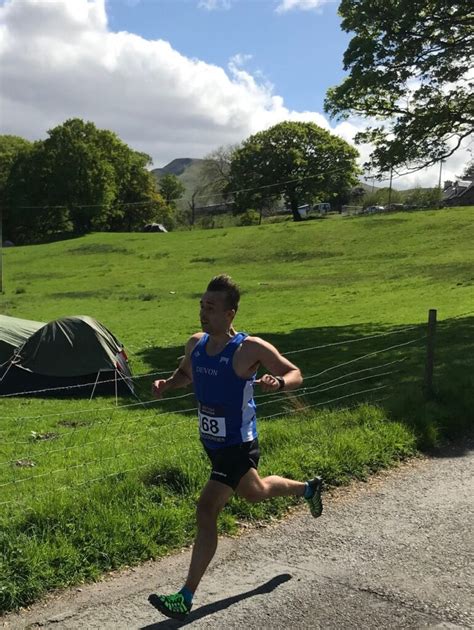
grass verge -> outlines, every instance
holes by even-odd
[[[72,491],[45,495],[41,500],[33,501],[26,512],[21,511],[1,517],[0,550],[3,562],[0,566],[0,610],[5,611],[30,604],[48,590],[97,579],[103,572],[158,557],[191,541],[195,533],[194,510],[200,488],[208,477],[208,465],[196,438],[190,439],[184,456],[165,447],[156,453],[155,463],[149,462],[142,474],[136,471],[84,486],[81,493]],[[261,438],[263,446],[262,474],[278,473],[297,479],[305,479],[319,472],[330,484],[343,484],[353,477],[364,479],[372,472],[412,455],[416,449],[416,437],[404,424],[387,420],[384,409],[371,405],[361,405],[355,408],[299,415],[261,423]],[[225,509],[219,521],[220,533],[236,532],[236,521],[243,519],[262,519],[280,515],[297,499],[280,499],[254,505],[234,497]]]

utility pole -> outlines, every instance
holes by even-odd
[[[441,190],[442,171],[443,161],[443,160],[440,161],[439,177],[439,181],[438,188]]]
[[[390,172],[390,176],[389,193],[388,206],[390,209],[392,194],[392,185],[393,171],[393,167],[391,167]]]
[[[442,181],[442,175],[443,159],[441,159],[440,164],[439,174],[438,191],[438,202],[437,204],[438,208],[442,208],[443,205],[442,200],[443,202]]]
[[[0,294],[3,293],[3,242],[2,221],[3,220],[2,213],[2,205],[0,201]]]

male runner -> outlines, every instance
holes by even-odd
[[[274,346],[260,338],[236,332],[232,324],[238,308],[240,290],[228,275],[221,275],[212,279],[200,301],[200,318],[203,332],[195,333],[187,342],[184,356],[179,366],[170,378],[153,382],[152,393],[158,399],[169,389],[184,387],[193,382],[199,406],[198,412],[200,437],[212,466],[211,475],[200,496],[197,506],[197,531],[187,580],[180,591],[171,595],[150,595],[150,602],[166,616],[183,620],[191,609],[193,596],[216,550],[217,544],[217,517],[234,492],[251,502],[258,502],[273,497],[297,495],[305,498],[314,517],[320,516],[323,510],[321,497],[322,481],[318,476],[304,483],[276,476],[260,477],[257,470],[260,455],[256,427],[256,407],[253,397],[254,384],[258,384],[263,392],[289,391],[300,386],[303,379],[299,369],[279,353]],[[261,364],[268,372],[256,381],[256,371]]]

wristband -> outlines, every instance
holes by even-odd
[[[285,386],[285,381],[283,377],[279,376],[275,376],[274,378],[278,381],[279,385],[279,387],[277,391],[282,391]]]

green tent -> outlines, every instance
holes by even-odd
[[[1,328],[0,338],[2,357],[9,355],[0,366],[0,394],[11,393],[33,392],[39,390],[50,390],[55,396],[64,388],[64,394],[87,394],[119,390],[124,394],[127,390],[132,391],[131,374],[123,346],[111,332],[98,321],[88,316],[80,316],[68,317],[52,321],[45,324],[1,316],[0,324]],[[82,387],[89,382],[90,388]]]
[[[39,322],[16,318],[0,315],[0,365],[11,360],[16,350],[26,342],[36,331],[45,326],[45,322]]]

